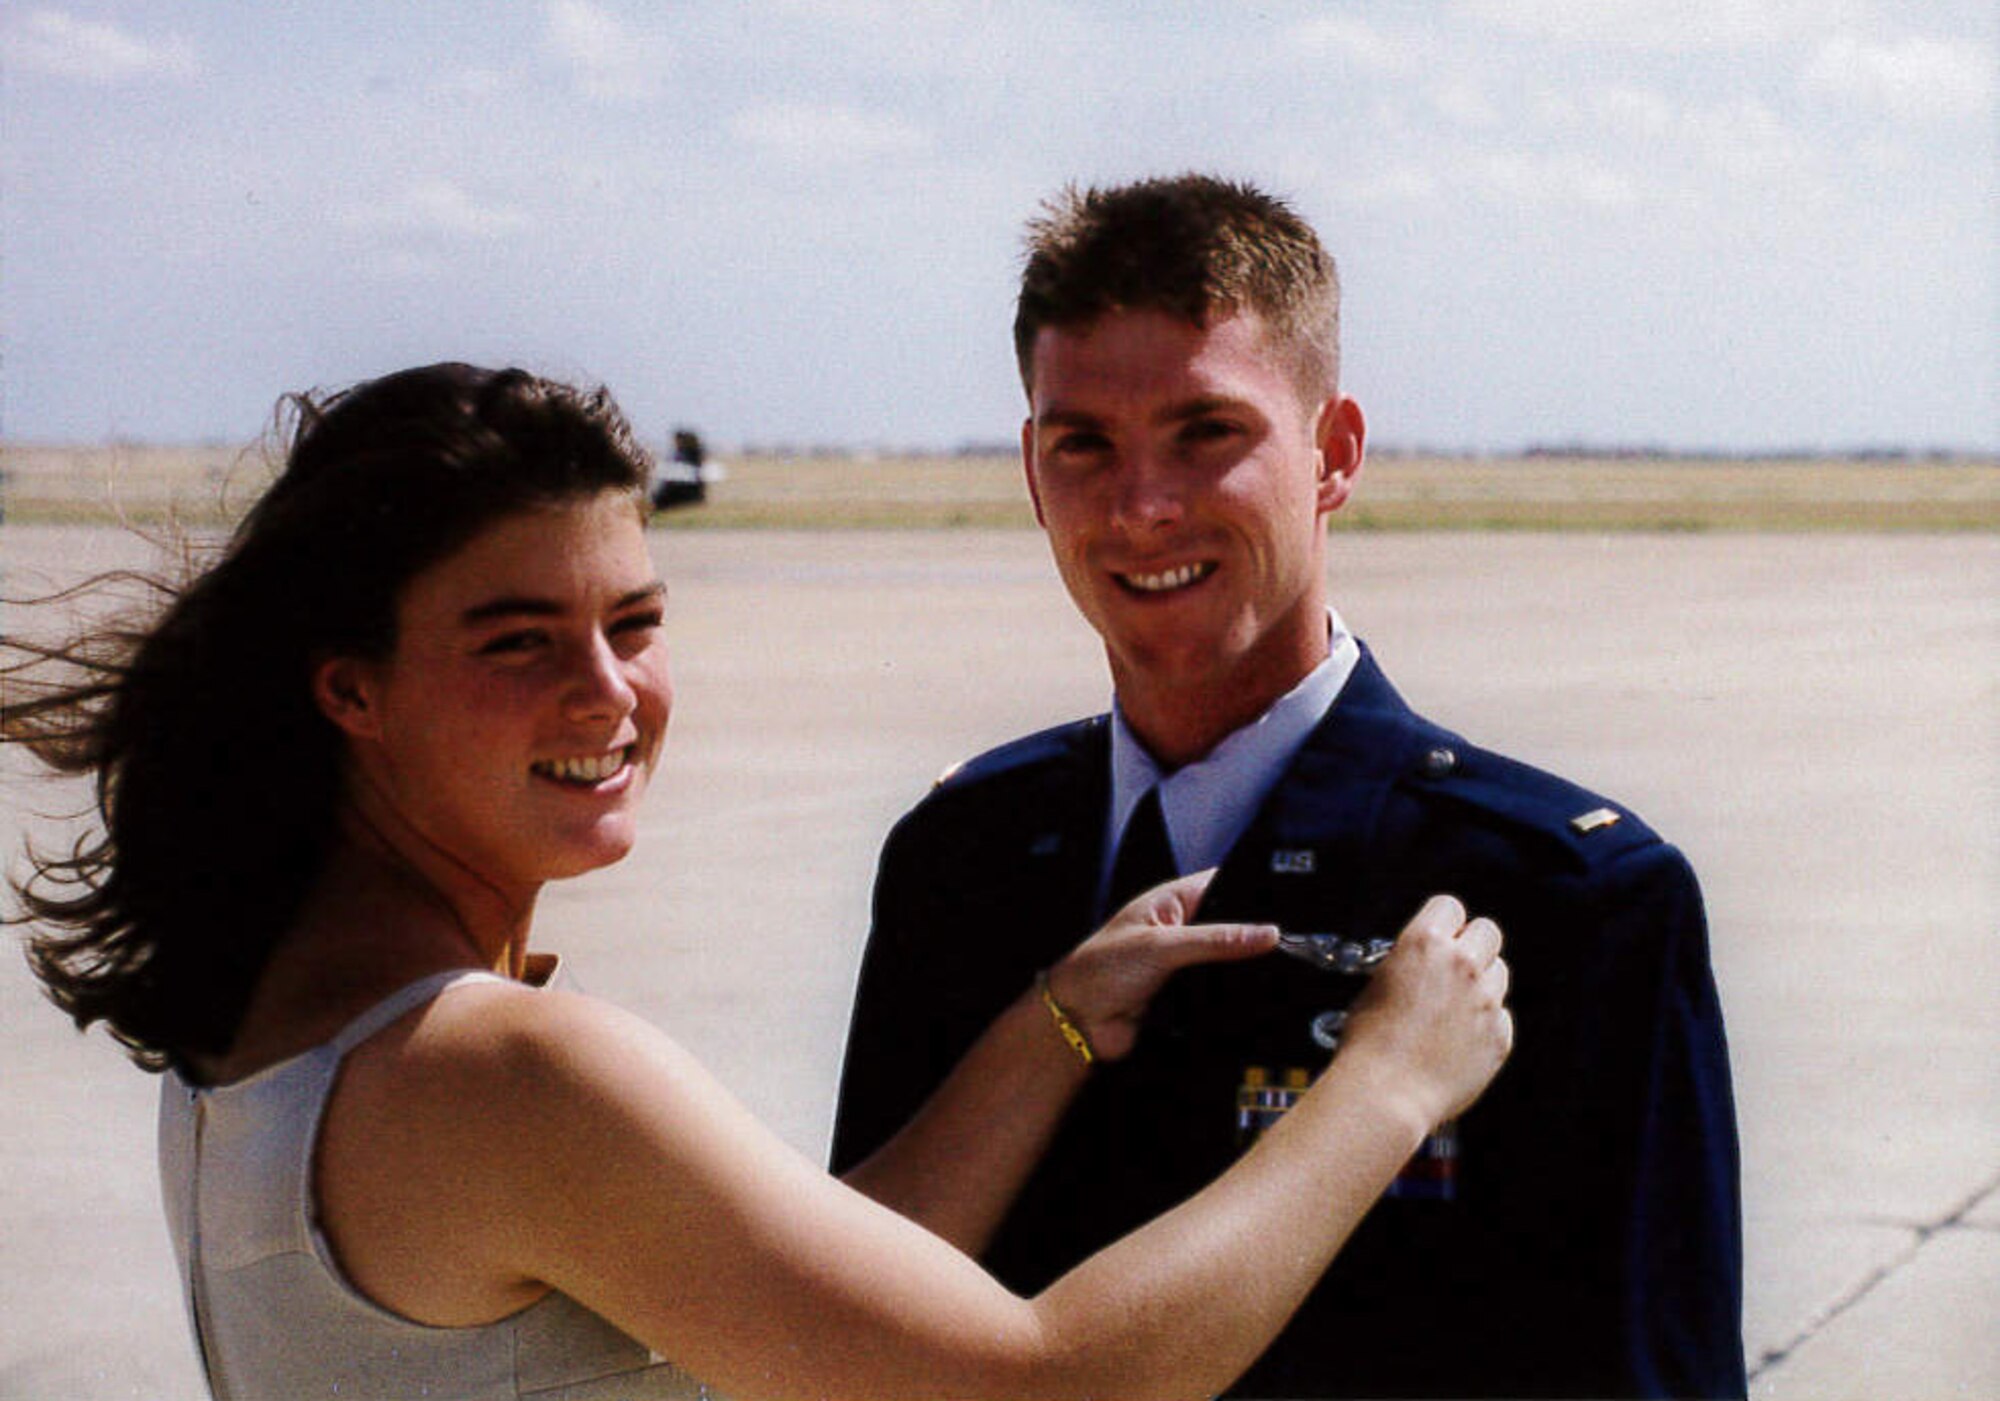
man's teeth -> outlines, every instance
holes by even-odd
[[[1206,576],[1214,568],[1210,563],[1191,563],[1173,569],[1155,573],[1131,573],[1123,576],[1126,583],[1135,589],[1146,592],[1160,592],[1184,587]]]
[[[621,770],[629,760],[630,750],[628,746],[604,755],[575,757],[537,762],[533,767],[536,772],[566,782],[595,783],[609,778]]]

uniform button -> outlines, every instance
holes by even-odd
[[[1437,747],[1429,750],[1424,756],[1420,767],[1424,777],[1432,779],[1443,778],[1453,773],[1459,765],[1459,759],[1454,750],[1444,747]]]

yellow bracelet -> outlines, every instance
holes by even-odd
[[[1092,1064],[1096,1057],[1088,1037],[1053,996],[1046,970],[1036,973],[1035,985],[1059,1032],[1067,1043],[1076,1051],[1086,1065]]]

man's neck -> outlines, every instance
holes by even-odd
[[[1180,870],[1193,870],[1219,864],[1242,835],[1258,809],[1331,710],[1360,659],[1359,643],[1329,614],[1335,640],[1325,661],[1250,721],[1229,732],[1202,757],[1165,774],[1131,725],[1121,701],[1110,727],[1110,792],[1105,814],[1105,871],[1138,802],[1146,792],[1158,790]]]
[[[1230,735],[1258,718],[1322,664],[1330,654],[1328,630],[1324,622],[1309,641],[1281,657],[1210,677],[1167,677],[1137,674],[1122,667],[1115,656],[1109,658],[1119,707],[1128,726],[1165,774],[1204,758]],[[1323,604],[1317,616],[1327,617]]]
[[[1240,704],[1216,704],[1206,697],[1181,696],[1164,705],[1149,705],[1146,698],[1120,686],[1116,694],[1128,726],[1165,775],[1205,757],[1229,735],[1255,719],[1268,706],[1268,701],[1259,702],[1255,709],[1245,711]]]

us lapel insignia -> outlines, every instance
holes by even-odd
[[[1315,851],[1309,849],[1277,849],[1273,851],[1270,860],[1270,871],[1275,874],[1308,875],[1314,872],[1316,864]]]
[[[1029,855],[1043,857],[1055,855],[1061,848],[1061,833],[1045,833],[1036,837],[1029,846]]]
[[[1599,807],[1570,819],[1569,824],[1578,835],[1585,835],[1614,825],[1621,820],[1621,814],[1608,807]]]

